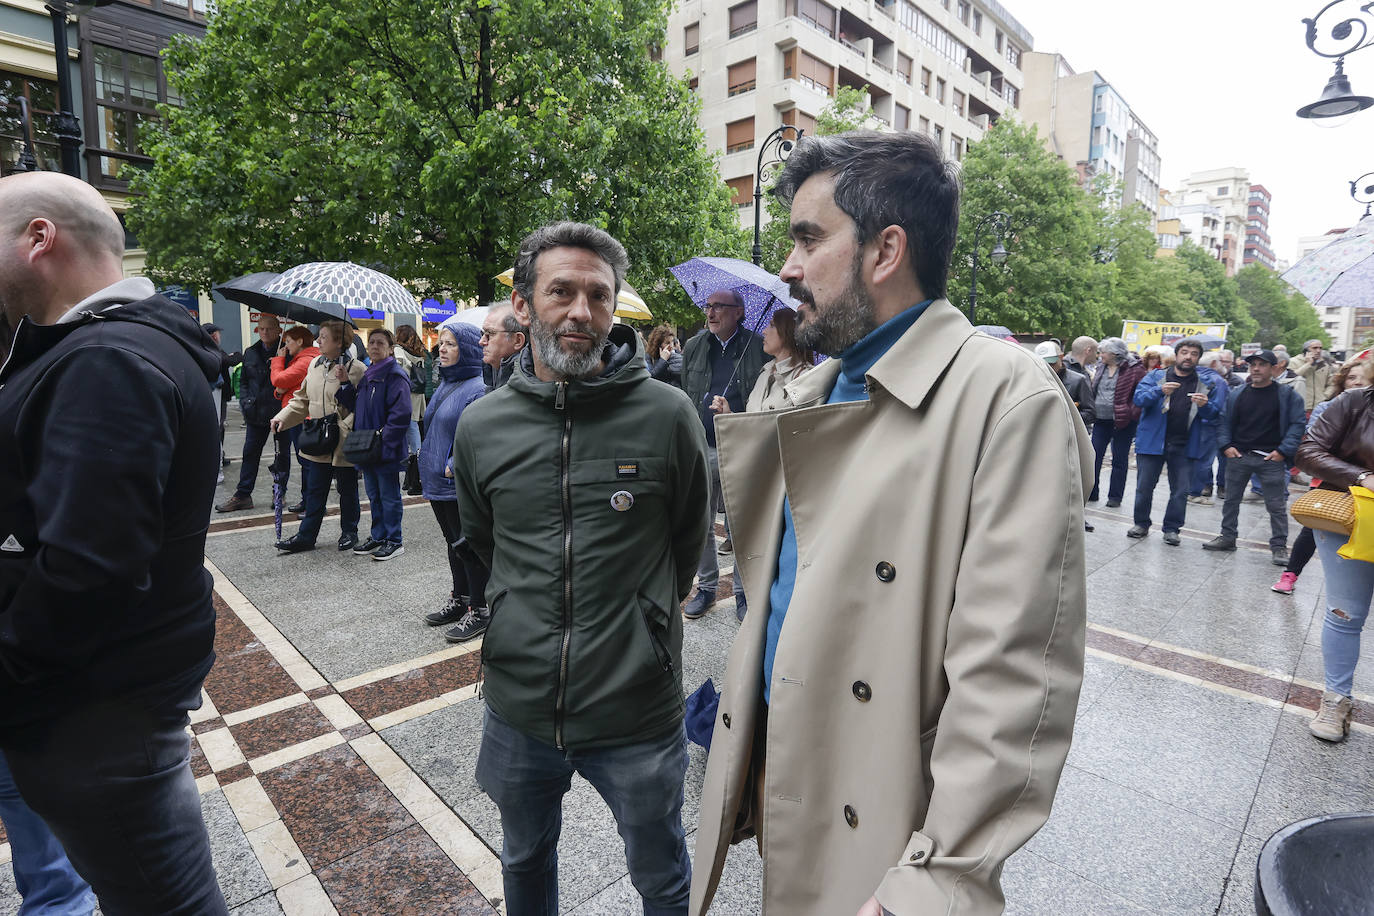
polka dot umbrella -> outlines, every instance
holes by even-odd
[[[288,309],[282,316],[309,323],[318,323],[319,316],[348,321],[347,308],[365,309],[379,317],[384,313],[417,314],[421,309],[419,300],[394,279],[378,271],[350,262],[310,262],[293,267],[262,287],[262,292],[269,295],[273,302]],[[313,318],[299,317],[292,312],[293,308],[303,315],[314,314]]]

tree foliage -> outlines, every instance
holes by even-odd
[[[697,254],[739,255],[746,250],[736,214],[698,127],[699,103],[687,85],[650,58],[648,48],[664,44],[667,5],[661,0],[434,0],[420,5],[409,0],[222,0],[203,39],[178,38],[168,50],[169,80],[185,104],[172,109],[147,147],[155,166],[135,187],[145,195],[132,212],[133,227],[148,250],[150,274],[200,288],[238,274],[313,260],[349,260],[380,265],[420,293],[489,300],[496,291],[493,277],[511,265],[519,240],[535,227],[562,218],[600,224],[627,245],[633,265],[629,276],[661,319],[693,317],[691,306],[666,274],[668,266]]]
[[[1329,347],[1331,340],[1316,310],[1302,294],[1289,287],[1273,272],[1258,264],[1251,264],[1241,268],[1235,276],[1238,292],[1258,326],[1252,339],[1268,347],[1281,343],[1286,345],[1291,353],[1299,353],[1306,340],[1317,339]]]

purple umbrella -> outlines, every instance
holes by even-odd
[[[798,304],[790,295],[788,284],[775,275],[752,263],[734,258],[697,257],[669,269],[697,307],[704,309],[707,299],[714,293],[725,290],[737,291],[744,299],[745,307],[744,325],[758,332],[770,321],[774,312],[781,307],[796,309]]]
[[[276,537],[280,540],[282,532],[282,519],[285,496],[289,475],[289,453],[283,454],[279,437],[274,436],[274,458],[269,468],[273,482],[273,502]]]

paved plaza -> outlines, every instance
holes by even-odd
[[[205,559],[215,578],[218,661],[205,686],[206,705],[193,716],[192,759],[222,887],[236,916],[279,914],[470,914],[501,912],[500,817],[473,779],[483,708],[476,692],[478,645],[450,646],[420,619],[446,598],[449,574],[438,526],[423,499],[406,500],[404,556],[385,564],[333,550],[338,515],[326,519],[316,552],[288,556],[275,553],[266,460],[250,511],[213,517]],[[1221,508],[1190,505],[1181,548],[1163,545],[1158,532],[1168,488],[1161,483],[1155,502],[1156,526],[1143,542],[1127,539],[1132,478],[1125,507],[1088,509],[1088,657],[1073,746],[1050,821],[1004,870],[1008,914],[1250,914],[1254,863],[1264,839],[1285,823],[1319,813],[1374,809],[1374,695],[1357,693],[1354,733],[1339,747],[1310,738],[1305,722],[1320,699],[1322,574],[1315,557],[1289,598],[1269,591],[1280,570],[1270,563],[1263,505],[1246,503],[1241,512],[1242,548],[1232,555],[1204,552],[1200,545],[1218,532]],[[590,786],[577,779],[565,803],[560,865],[562,911],[580,916],[639,913],[611,816]],[[716,611],[686,625],[684,683],[689,691],[711,676],[719,686],[736,629],[729,577],[722,575]],[[757,914],[761,868],[752,842],[733,848],[712,913]],[[706,753],[692,746],[685,817],[692,846]],[[19,903],[8,869],[0,869],[0,912],[13,912]],[[1374,648],[1366,644],[1356,683],[1374,678]],[[226,451],[237,460],[243,434],[233,413]],[[215,501],[231,494],[240,468],[235,460]],[[293,468],[290,499],[298,494],[299,472]]]

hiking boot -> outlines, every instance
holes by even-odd
[[[1162,534],[1162,540],[1167,545],[1176,547],[1180,545],[1181,541],[1179,533],[1175,531],[1164,531]]]
[[[371,556],[374,561],[385,561],[401,555],[404,551],[403,545],[398,542],[388,542],[383,542],[372,552]]]
[[[1232,551],[1236,550],[1236,538],[1220,535],[1202,545],[1204,550],[1221,551]]]
[[[456,598],[451,595],[443,608],[438,611],[427,614],[424,619],[428,626],[440,626],[454,623],[462,619],[468,611],[468,595]]]
[[[1106,508],[1117,508],[1121,506],[1121,499],[1109,499],[1106,504]]]
[[[1217,499],[1225,501],[1226,496],[1226,491],[1224,487],[1218,486],[1215,494]]]
[[[1213,487],[1210,485],[1206,485],[1202,490],[1200,495],[1206,498],[1209,498],[1213,496]],[[1219,495],[1224,496],[1224,489]]]
[[[369,554],[381,547],[385,542],[372,539],[370,536],[352,548],[354,554]]]
[[[699,587],[696,592],[687,602],[682,611],[685,618],[690,619],[697,619],[705,615],[715,603],[715,595],[714,590],[708,591]]]
[[[1138,524],[1132,526],[1126,533],[1127,537],[1135,539],[1145,538],[1148,534],[1149,528]]]
[[[448,630],[444,634],[446,640],[451,643],[460,643],[468,641],[482,635],[488,628],[490,621],[490,610],[486,607],[468,607],[457,625]]]
[[[1276,583],[1271,588],[1272,591],[1289,596],[1293,593],[1298,576],[1296,573],[1285,571],[1281,575]]]
[[[1272,563],[1277,566],[1284,567],[1288,565],[1290,556],[1287,547],[1275,547],[1271,549]]]
[[[1324,691],[1320,708],[1316,715],[1309,723],[1309,730],[1315,737],[1330,742],[1342,742],[1348,736],[1353,706],[1352,698],[1332,691]]]
[[[254,503],[250,496],[245,496],[233,495],[222,503],[215,507],[216,511],[221,513],[245,510],[254,508]]]
[[[358,538],[356,534],[348,533],[343,533],[339,538],[337,544],[337,549],[342,552],[353,549],[358,544]]]
[[[721,543],[718,548],[718,554],[731,554],[733,550],[732,538],[727,536]]]

